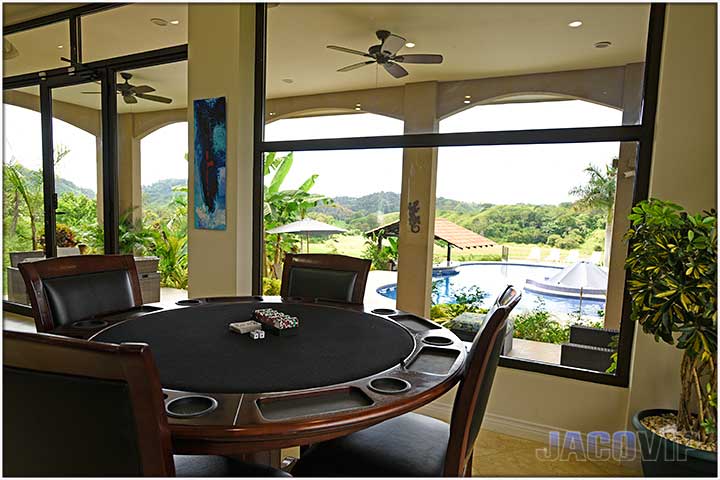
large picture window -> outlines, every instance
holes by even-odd
[[[513,320],[512,347],[506,345],[500,365],[616,385],[627,385],[633,327],[626,314],[624,259],[627,247],[620,241],[631,205],[647,196],[664,5],[504,5],[414,5],[282,4],[258,8],[258,54],[266,68],[256,71],[256,87],[263,89],[265,101],[256,102],[256,176],[260,175],[271,152],[291,152],[316,170],[305,172],[332,177],[320,159],[332,155],[332,169],[344,169],[348,174],[347,197],[362,184],[358,169],[371,169],[379,179],[394,175],[368,159],[384,157],[380,152],[397,152],[398,160],[386,164],[401,171],[399,197],[417,195],[426,201],[436,229],[449,223],[487,241],[477,248],[461,249],[435,235],[426,242],[433,263],[424,263],[418,246],[385,234],[381,241],[393,240],[397,264],[374,265],[371,275],[385,275],[388,281],[366,294],[405,309],[404,304],[450,326],[458,312],[478,310],[508,282],[524,289],[525,297]],[[400,218],[401,203],[388,203],[377,210],[387,222]],[[256,254],[268,248],[261,221],[256,220]],[[348,222],[323,212],[309,214],[343,228]],[[263,191],[256,189],[255,218],[263,213]],[[383,188],[380,181],[363,195],[378,196]],[[257,291],[267,264],[255,268]],[[415,254],[421,268],[402,260]],[[426,275],[432,280],[424,285],[415,278]],[[364,233],[379,234],[383,224]],[[310,239],[309,249],[323,247]],[[603,359],[592,355],[600,347]],[[472,305],[448,308],[465,301]],[[436,21],[450,14],[452,21]]]

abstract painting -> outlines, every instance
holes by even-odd
[[[195,209],[194,221],[196,229],[226,230],[226,106],[225,97],[194,100],[194,202]]]

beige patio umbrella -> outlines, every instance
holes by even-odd
[[[322,235],[339,233],[343,233],[347,231],[345,229],[312,219],[307,218],[302,220],[297,221],[268,230],[266,233],[271,234],[281,234],[286,233],[305,234],[306,238],[306,250],[309,254],[309,235]]]

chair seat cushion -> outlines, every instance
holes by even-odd
[[[245,463],[232,459],[220,456],[190,455],[175,455],[174,460],[177,477],[289,477],[290,475],[278,469],[265,465]]]
[[[418,414],[410,413],[343,437],[314,445],[304,452],[292,471],[292,476],[311,477],[433,477],[442,476],[445,456],[449,438],[449,425],[441,421]]]

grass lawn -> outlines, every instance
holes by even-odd
[[[367,240],[363,235],[335,235],[328,238],[310,239],[310,253],[333,253],[357,257],[361,257]],[[473,261],[488,260],[488,255],[501,256],[501,246],[462,251],[454,248],[451,256],[454,261]],[[549,256],[552,247],[544,245],[538,245],[509,243],[504,245],[509,248],[509,259],[517,261],[527,260],[533,247],[540,248],[541,256],[541,261]],[[437,263],[446,259],[446,248],[436,244],[434,251],[434,259]],[[581,260],[590,258],[592,251],[588,249],[579,248]],[[561,253],[560,258],[563,263],[571,250],[560,249]]]

